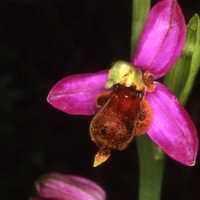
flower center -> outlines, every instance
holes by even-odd
[[[135,86],[137,91],[142,91],[145,89],[149,92],[150,92],[154,91],[155,87],[155,86],[152,74],[149,72],[145,72],[143,75],[142,72],[136,67],[135,67],[130,63],[123,61],[118,61],[114,63],[112,67],[109,71],[108,77],[108,81],[106,83],[105,88],[109,88],[116,84],[124,84],[126,87]]]

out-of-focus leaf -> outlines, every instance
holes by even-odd
[[[173,68],[166,76],[164,80],[164,84],[170,88],[175,94],[181,103],[184,105],[186,102],[192,89],[200,64],[200,26],[199,17],[196,13],[191,19],[187,27],[186,40],[184,48],[180,58],[179,59]]]

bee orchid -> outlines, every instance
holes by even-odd
[[[162,0],[153,7],[150,12],[137,47],[136,51],[131,62],[117,61],[110,69],[94,73],[79,74],[66,77],[58,82],[51,90],[47,98],[49,103],[56,108],[69,114],[78,115],[96,115],[91,122],[90,129],[91,138],[96,144],[99,150],[95,157],[94,167],[107,160],[110,155],[112,149],[122,150],[127,147],[134,137],[142,134],[146,132],[153,142],[159,146],[169,156],[183,164],[191,166],[195,164],[198,147],[198,140],[196,130],[194,124],[185,110],[170,90],[155,80],[164,76],[173,66],[180,56],[183,49],[186,36],[186,26],[182,12],[178,4],[175,0]]]

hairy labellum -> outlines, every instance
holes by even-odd
[[[140,135],[146,132],[150,125],[152,120],[152,114],[150,106],[144,98],[144,91],[137,91],[134,86],[128,87],[119,84],[115,85],[113,90],[114,91],[99,95],[96,100],[97,107],[101,108],[97,115],[93,119],[90,125],[90,132],[92,140],[95,142],[99,150],[95,157],[94,167],[107,160],[110,155],[112,149],[119,150],[125,149],[132,140],[134,136]]]

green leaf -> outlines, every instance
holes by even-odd
[[[165,76],[164,83],[167,87],[171,89],[177,97],[182,104],[184,106],[186,102],[192,89],[200,64],[200,26],[199,17],[196,13],[191,19],[188,25],[187,24],[186,40],[184,48],[182,53],[179,59],[175,65],[169,73]]]

